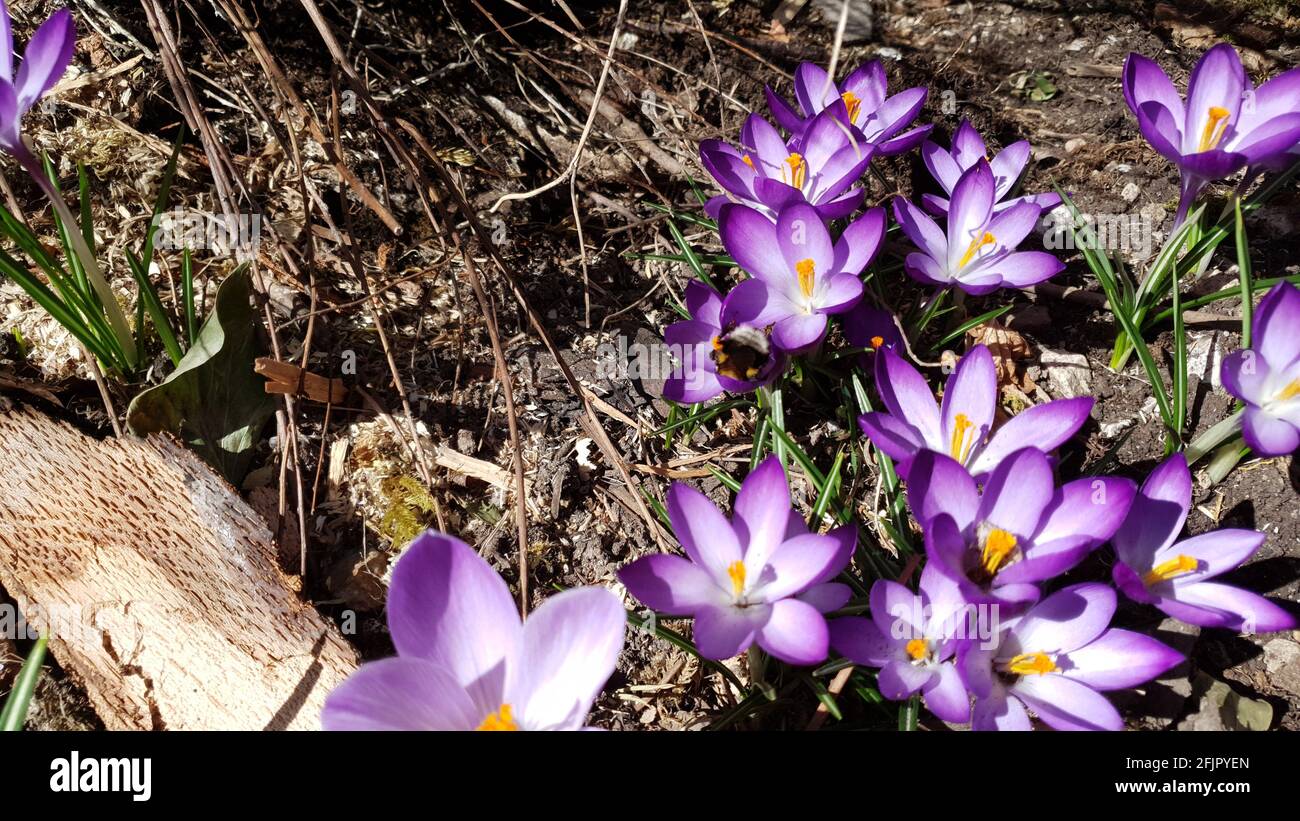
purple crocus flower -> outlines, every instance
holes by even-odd
[[[750,114],[742,128],[739,149],[719,140],[706,140],[700,143],[701,163],[724,191],[724,195],[712,198],[704,207],[707,213],[716,219],[724,203],[739,202],[753,207],[774,221],[779,210],[790,203],[806,203],[815,207],[821,219],[827,221],[847,217],[861,204],[865,191],[855,186],[870,161],[874,148],[860,140],[829,112],[814,119],[803,133],[785,141],[772,125],[758,115]]]
[[[1040,450],[1028,448],[1015,452],[999,463],[980,490],[975,480],[958,462],[942,454],[924,450],[916,456],[906,476],[909,506],[925,532],[926,553],[932,565],[959,584],[963,596],[970,602],[1019,606],[1039,598],[1038,583],[1069,570],[1116,531],[1129,511],[1136,489],[1134,482],[1117,477],[1083,478],[1055,488],[1050,460]]]
[[[775,225],[755,209],[733,204],[723,206],[718,220],[723,245],[740,267],[755,277],[737,286],[728,296],[723,309],[723,322],[735,321],[759,327],[772,326],[772,339],[785,353],[798,354],[815,348],[826,331],[828,315],[847,311],[861,299],[863,288],[859,275],[873,260],[880,249],[885,230],[884,208],[871,209],[848,225],[838,239],[834,241],[812,206],[800,203],[782,207]]]
[[[900,584],[886,579],[876,581],[870,592],[871,618],[845,617],[830,621],[830,643],[836,651],[856,664],[880,668],[877,685],[881,694],[890,700],[901,701],[920,691],[928,709],[943,720],[959,724],[969,721],[971,709],[969,696],[955,665],[955,657],[960,640],[965,638],[963,621],[967,606],[956,585],[930,566],[922,573],[918,596]]]
[[[0,1],[0,146],[18,159],[33,176],[45,176],[40,164],[27,148],[21,137],[21,120],[34,104],[61,78],[71,59],[75,43],[75,28],[70,10],[65,8],[57,11],[39,27],[29,42],[15,77],[12,26],[6,3]]]
[[[941,286],[955,286],[972,295],[987,294],[1001,287],[1026,287],[1046,280],[1063,270],[1064,264],[1053,255],[1042,251],[1014,251],[1033,230],[1042,210],[1035,202],[1025,199],[999,212],[994,209],[996,187],[994,174],[989,163],[981,157],[955,181],[947,215],[947,234],[928,215],[903,197],[896,197],[893,202],[895,216],[905,234],[918,249],[905,258],[905,271],[919,282]]]
[[[1278,83],[1254,89],[1233,46],[1222,42],[1205,52],[1189,76],[1186,105],[1168,76],[1152,60],[1132,52],[1125,62],[1122,84],[1126,101],[1136,117],[1142,134],[1156,151],[1179,167],[1181,175],[1181,195],[1175,225],[1182,223],[1192,202],[1208,182],[1226,178],[1245,167],[1277,156],[1300,143],[1300,113],[1293,102],[1300,96],[1300,74],[1293,71],[1277,77]],[[1266,103],[1276,98],[1281,106],[1259,105],[1258,95],[1264,91]]]
[[[951,149],[945,149],[928,140],[922,144],[921,155],[929,172],[950,197],[963,173],[973,167],[982,159],[988,161],[995,182],[993,214],[998,214],[1023,202],[1030,202],[1040,208],[1040,213],[1048,211],[1060,204],[1061,198],[1054,192],[1005,199],[1027,165],[1031,150],[1029,142],[1023,140],[1010,144],[990,160],[985,142],[968,120],[963,120],[954,134]],[[929,194],[922,194],[922,205],[933,214],[941,216],[948,214],[949,199]]]
[[[908,464],[920,451],[929,450],[947,454],[977,477],[985,476],[1014,451],[1031,446],[1047,453],[1069,440],[1087,419],[1094,401],[1089,397],[1056,400],[1025,409],[996,430],[992,430],[998,395],[997,378],[992,357],[986,346],[976,345],[962,358],[947,382],[941,406],[937,404],[925,378],[892,349],[885,348],[876,355],[876,385],[886,411],[869,412],[859,417],[859,424],[865,436],[898,464],[901,473],[906,473]]]
[[[842,528],[821,536],[791,525],[793,513],[785,472],[776,456],[767,458],[743,481],[730,522],[703,494],[684,484],[674,483],[667,496],[667,508],[674,531],[688,558],[665,554],[642,557],[622,569],[618,575],[630,592],[652,609],[665,614],[694,616],[694,642],[704,658],[730,659],[757,642],[768,653],[791,664],[812,665],[825,659],[828,649],[827,626],[819,605],[831,604],[837,597],[835,589],[821,587],[847,566],[855,541],[851,528]],[[815,604],[797,598],[814,590]]]
[[[721,318],[723,301],[713,289],[698,281],[692,281],[685,289],[686,306],[692,318],[669,325],[664,332],[665,341],[679,352],[679,361],[662,388],[665,398],[684,404],[703,402],[723,392],[747,393],[774,380],[784,369],[785,356],[771,345],[767,328],[733,323],[725,328]]]
[[[626,615],[619,597],[607,589],[591,587],[567,590],[548,599],[522,624],[506,584],[474,550],[453,537],[429,531],[416,538],[394,566],[387,607],[389,628],[398,656],[365,664],[329,695],[322,713],[322,727],[330,730],[580,730],[595,699],[613,671],[624,641]]]
[[[865,368],[869,368],[871,357],[867,354],[873,354],[883,348],[893,349],[903,347],[903,339],[893,314],[888,311],[874,307],[864,299],[848,312],[843,315],[844,335],[850,346],[866,349],[858,361]]]
[[[1219,373],[1226,391],[1246,403],[1241,424],[1245,441],[1257,455],[1280,456],[1292,453],[1300,446],[1300,337],[1295,330],[1300,327],[1300,290],[1285,281],[1274,286],[1258,305],[1252,325],[1253,348],[1235,352],[1224,359]]]
[[[1181,662],[1183,656],[1150,636],[1108,626],[1116,608],[1116,593],[1105,585],[1091,583],[1068,586],[1038,602],[1021,617],[1003,620],[994,642],[968,642],[962,647],[958,663],[966,686],[975,697],[972,719],[973,730],[1031,730],[1032,726],[1027,709],[1056,730],[1121,730],[1124,724],[1117,710],[1100,692],[1132,687],[1152,679]]]
[[[1176,542],[1189,512],[1192,494],[1191,476],[1184,454],[1178,453],[1165,460],[1147,477],[1126,519],[1112,539],[1119,559],[1112,572],[1116,585],[1132,600],[1153,605],[1178,620],[1205,627],[1215,627],[1250,633],[1294,629],[1295,618],[1262,596],[1210,579],[1235,568],[1252,556],[1265,541],[1265,534],[1253,530],[1221,529]]]
[[[928,93],[924,87],[910,88],[891,97],[887,97],[887,78],[881,61],[873,60],[856,69],[838,86],[831,82],[825,70],[812,63],[803,63],[796,70],[794,80],[795,97],[803,113],[802,117],[769,87],[764,86],[768,102],[776,121],[792,134],[801,134],[816,115],[829,110],[842,121],[851,124],[881,155],[895,155],[909,150],[925,139],[934,126],[926,125],[898,134],[918,116]]]

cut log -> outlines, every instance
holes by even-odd
[[[29,408],[5,409],[0,399],[0,585],[23,607],[25,618],[51,635],[50,652],[84,689],[108,729],[315,729],[325,696],[357,666],[357,654],[335,627],[294,593],[295,581],[278,568],[270,529],[242,499],[197,456],[169,438],[97,440]]]

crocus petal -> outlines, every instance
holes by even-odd
[[[1139,105],[1135,113],[1141,133],[1158,153],[1167,159],[1176,163],[1181,162],[1182,119],[1161,104],[1154,102],[1146,102]]]
[[[1151,680],[1185,660],[1181,654],[1150,636],[1122,629],[1112,628],[1104,632],[1100,637],[1081,648],[1069,652],[1061,666],[1062,674],[1097,690],[1112,690],[1133,687]]]
[[[707,607],[698,613],[694,622],[693,634],[697,648],[705,658],[719,660],[732,658],[748,648],[753,643],[758,632],[769,618],[772,610],[770,604],[740,608],[730,605]]]
[[[725,327],[733,324],[744,325],[760,329],[776,323],[798,311],[798,307],[789,301],[782,290],[770,286],[761,279],[752,279],[742,282],[731,290],[723,302],[721,312],[721,325]]]
[[[1230,585],[1212,582],[1204,582],[1176,588],[1176,599],[1163,598],[1156,605],[1174,617],[1189,623],[1222,628],[1249,634],[1263,633],[1294,629],[1297,621],[1290,613],[1262,596]],[[1174,606],[1176,604],[1198,609],[1201,613],[1190,613]]]
[[[889,700],[900,701],[908,698],[930,682],[935,673],[926,667],[915,666],[906,661],[894,660],[884,665],[878,673],[877,684],[879,692]]]
[[[452,537],[428,531],[417,537],[401,555],[393,570],[387,605],[388,627],[399,656],[426,659],[447,670],[469,693],[484,715],[499,708],[503,698],[506,668],[518,650],[523,631],[515,605],[504,581],[471,547]]]
[[[669,615],[685,615],[694,613],[706,606],[721,604],[726,600],[726,593],[704,569],[682,557],[665,554],[658,554],[640,558],[619,570],[618,577],[632,595],[654,611]]]
[[[1176,587],[1205,581],[1237,567],[1253,555],[1266,540],[1265,534],[1254,530],[1234,529],[1219,529],[1190,538],[1157,551],[1153,557],[1153,563],[1157,565],[1178,556],[1188,556],[1198,563],[1194,572],[1175,577],[1171,583]]]
[[[720,587],[728,590],[731,583],[728,568],[743,558],[742,549],[731,524],[706,496],[681,482],[672,484],[667,495],[667,507],[674,534],[691,560],[705,569]]]
[[[876,361],[876,386],[886,407],[892,414],[905,420],[920,430],[926,442],[940,441],[940,419],[937,404],[927,382],[921,374],[892,350],[879,351]]]
[[[1082,535],[1090,536],[1099,544],[1111,538],[1126,516],[1136,494],[1136,485],[1129,480],[1115,477],[1082,478],[1068,483],[1057,490],[1038,532],[1034,534],[1034,542],[1041,543]]]
[[[924,528],[931,519],[944,514],[951,516],[959,529],[964,530],[976,520],[980,499],[974,480],[960,463],[948,456],[929,450],[922,450],[913,460],[906,475],[908,503],[914,515]]]
[[[907,89],[887,99],[859,125],[862,131],[871,142],[880,144],[889,139],[915,119],[923,106],[929,90],[920,86]],[[889,150],[892,154],[895,149],[892,145]],[[926,126],[927,130],[933,126]]]
[[[1004,286],[1024,288],[1047,280],[1064,270],[1065,264],[1053,254],[1042,251],[1021,251],[1009,254],[987,268],[985,273],[997,275]]]
[[[941,261],[919,252],[907,253],[904,262],[905,272],[911,277],[921,283],[938,286],[947,286],[953,284],[953,279]]]
[[[870,590],[870,603],[873,622],[883,635],[896,642],[902,642],[922,636],[925,627],[924,616],[918,597],[904,586],[894,581],[882,579],[875,582]]]
[[[892,156],[909,151],[928,138],[934,128],[933,124],[927,124],[903,133],[882,142],[875,143],[876,153],[885,156]]]
[[[1258,407],[1248,405],[1243,416],[1243,436],[1246,442],[1257,455],[1264,456],[1282,456],[1290,454],[1300,446],[1300,429],[1285,420],[1272,416]]]
[[[705,402],[722,393],[723,388],[716,374],[701,370],[694,370],[688,375],[673,375],[666,379],[662,389],[663,396],[667,399],[682,404],[692,404]]]
[[[994,235],[999,244],[1008,248],[1016,248],[1033,231],[1041,214],[1041,209],[1030,201],[1022,201],[996,213],[991,217],[987,230]]]
[[[1003,689],[997,688],[987,696],[977,699],[974,705],[971,718],[973,731],[1028,731],[1032,729],[1032,724],[1024,707],[1017,699],[1008,697]]]
[[[765,85],[764,90],[769,108],[774,118],[780,126],[793,134],[800,132],[804,126],[804,119],[781,97],[774,92],[771,87]]]
[[[861,188],[854,188],[832,199],[822,199],[814,206],[823,221],[831,221],[846,218],[859,207],[865,196],[865,190]]]
[[[830,621],[829,626],[830,645],[837,652],[856,664],[878,667],[885,665],[897,656],[897,643],[891,639],[871,620],[860,617],[844,617]]]
[[[860,102],[859,111],[875,111],[886,99],[887,79],[884,67],[880,60],[876,59],[866,62],[848,75],[841,84],[841,90],[855,94]]]
[[[786,522],[791,510],[791,499],[786,475],[779,459],[771,455],[757,466],[744,480],[735,501],[732,524],[742,544],[746,565],[755,573],[765,566],[773,553],[783,541]]]
[[[955,445],[949,455],[960,460],[985,438],[992,426],[997,398],[997,378],[991,354],[985,345],[975,345],[958,363],[945,388],[941,409],[941,441]],[[965,426],[959,432],[957,428],[959,415]]]
[[[776,345],[790,355],[802,354],[814,348],[821,340],[827,328],[827,315],[816,313],[814,314],[798,314],[787,317],[777,322],[773,329],[772,338]]]
[[[364,664],[329,694],[321,713],[321,727],[328,731],[392,731],[396,730],[463,731],[476,729],[488,713],[475,703],[453,674],[435,663],[419,658],[393,657]]]
[[[807,259],[813,261],[815,274],[825,276],[833,272],[834,246],[828,231],[813,207],[803,203],[788,206],[779,213],[776,225],[777,243],[786,265],[785,283],[796,294],[799,289],[795,273],[799,264]]]
[[[1157,552],[1173,543],[1181,531],[1190,507],[1192,489],[1190,473],[1184,456],[1180,452],[1165,460],[1145,480],[1122,526],[1113,536],[1113,543],[1120,558],[1134,567],[1151,567]]]
[[[908,460],[926,445],[924,439],[919,431],[898,417],[879,412],[870,412],[859,416],[858,421],[864,436],[888,456],[896,461]]]
[[[1029,158],[1031,151],[1031,147],[1028,141],[1021,140],[1007,146],[990,161],[990,165],[995,181],[995,199],[1001,200],[1011,189],[1020,176]]]
[[[755,199],[756,195],[754,190],[755,170],[744,162],[732,147],[715,140],[706,140],[701,143],[699,152],[701,163],[721,188],[739,198],[746,199]]]
[[[765,601],[772,602],[801,592],[824,578],[832,577],[846,566],[851,554],[852,543],[847,543],[849,550],[845,550],[846,542],[828,535],[809,534],[794,538],[779,545],[767,560],[766,565],[751,565],[747,558],[746,564],[750,571],[759,574],[751,595]]]
[[[812,62],[804,62],[797,67],[794,77],[794,87],[796,99],[807,117],[819,113],[838,96],[835,84],[831,82],[825,70]]]
[[[1123,721],[1115,707],[1102,695],[1084,684],[1061,675],[1047,674],[1021,677],[1011,688],[1015,696],[1023,701],[1045,723],[1055,729],[1065,731],[1117,731],[1123,729]]]
[[[788,158],[789,152],[785,142],[775,128],[758,114],[751,114],[746,119],[741,131],[742,148],[753,151],[756,156],[750,159],[761,161],[766,172],[779,171],[780,165]]]
[[[1140,54],[1130,53],[1125,62],[1122,78],[1122,87],[1127,104],[1135,114],[1141,105],[1148,102],[1158,103],[1174,115],[1180,125],[1183,121],[1183,102],[1171,80],[1154,61]]]
[[[1013,534],[1022,540],[1032,535],[1037,528],[1044,511],[1052,500],[1054,494],[1052,470],[1047,455],[1035,448],[1025,448],[1004,459],[992,473],[981,496],[977,519]]]
[[[1060,446],[1076,433],[1088,417],[1094,402],[1090,396],[1070,399],[1056,400],[1028,408],[1010,419],[998,429],[970,466],[971,472],[978,477],[991,471],[1014,450],[1031,446],[1047,453]]]
[[[8,11],[6,3],[0,2],[0,79],[13,82],[13,39],[11,18]]]
[[[987,157],[988,151],[986,143],[968,119],[963,119],[959,124],[953,136],[952,143],[952,155],[963,171],[973,166],[982,158]]]
[[[1233,352],[1224,358],[1220,367],[1220,380],[1225,390],[1230,394],[1249,403],[1258,405],[1267,400],[1267,393],[1272,371],[1267,361],[1254,350],[1247,349]]]
[[[778,240],[776,226],[765,216],[756,210],[742,205],[729,205],[722,208],[719,219],[719,230],[722,242],[727,251],[742,269],[766,283],[769,287],[779,290],[785,290],[794,274],[786,264]]]
[[[1024,549],[1022,559],[1000,570],[994,582],[1000,587],[1026,583],[1036,583],[1058,576],[1074,567],[1097,546],[1097,541],[1087,536],[1076,536],[1058,539],[1048,542],[1034,542]],[[1004,595],[1000,590],[998,595]]]
[[[862,299],[864,288],[862,283],[855,274],[841,273],[820,280],[817,284],[817,289],[814,295],[815,306],[819,312],[826,314],[842,313],[849,310]]]
[[[686,284],[686,289],[683,295],[686,301],[686,309],[694,320],[707,323],[716,327],[721,325],[722,311],[722,297],[714,290],[696,278]]]
[[[948,244],[947,263],[950,271],[960,270],[962,258],[974,242],[979,242],[992,210],[994,187],[992,173],[987,162],[982,159],[963,173],[953,190],[948,215]],[[979,255],[975,254],[973,259],[977,259]]]
[[[72,58],[76,34],[74,21],[69,9],[63,8],[58,10],[37,29],[28,44],[14,80],[20,110],[25,111],[61,78]]]
[[[1300,340],[1293,331],[1300,326],[1300,289],[1286,281],[1273,287],[1259,303],[1253,322],[1255,349],[1272,368],[1284,370],[1300,358]]]
[[[922,145],[920,153],[925,166],[932,176],[946,192],[950,192],[960,177],[963,170],[953,158],[949,151],[932,142],[927,141]]]
[[[873,261],[881,248],[886,226],[886,215],[883,207],[876,207],[869,210],[848,225],[834,245],[834,270],[858,276]]]
[[[809,604],[823,614],[830,613],[843,607],[852,599],[852,588],[845,584],[829,582],[814,585],[796,596],[799,600]]]
[[[796,599],[785,599],[772,604],[770,617],[757,634],[757,642],[762,648],[775,657],[792,665],[805,666],[817,664],[825,660],[828,654],[828,631],[825,619],[814,606]]]
[[[593,703],[613,671],[624,642],[626,614],[619,597],[607,589],[595,587],[569,589],[549,598],[525,620],[523,646],[517,662],[510,667],[506,702],[512,705],[520,723],[530,729],[572,730],[582,727]]]
[[[1015,640],[1012,644],[1018,648],[1012,655],[1020,652],[1050,654],[1075,650],[1095,640],[1107,627],[1116,608],[1116,595],[1112,589],[1102,584],[1085,583],[1066,587],[1048,596],[1033,606],[1010,631]],[[1004,642],[999,658],[1009,651],[1008,642]]]
[[[892,204],[895,218],[903,232],[913,244],[926,255],[938,261],[946,260],[948,253],[948,240],[942,228],[920,209],[902,197],[895,197]]]
[[[954,664],[942,664],[923,689],[923,697],[927,708],[939,718],[948,722],[961,724],[970,721],[971,711],[970,697]]]
[[[1189,76],[1182,150],[1187,156],[1196,153],[1213,107],[1227,110],[1229,129],[1236,126],[1246,80],[1245,72],[1237,52],[1230,44],[1221,43],[1205,51]]]

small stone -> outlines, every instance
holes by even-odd
[[[1176,728],[1181,731],[1257,731],[1266,730],[1272,725],[1273,709],[1269,702],[1248,698],[1239,694],[1226,683],[1211,677],[1204,673],[1200,673],[1192,680],[1193,694],[1200,692],[1199,708],[1181,721]]]
[[[1065,47],[1065,50],[1071,52],[1077,52],[1085,48],[1088,42],[1086,38],[1081,37],[1073,40]]]
[[[1087,144],[1087,140],[1080,138],[1074,138],[1067,141],[1064,146],[1066,153],[1071,154],[1075,153]]]
[[[1039,361],[1046,376],[1050,392],[1059,398],[1073,398],[1092,395],[1090,366],[1086,357],[1082,355],[1042,348]]]
[[[1131,203],[1135,201],[1140,194],[1140,188],[1136,183],[1130,182],[1122,188],[1121,197],[1127,202]]]
[[[1268,673],[1269,682],[1275,687],[1296,696],[1300,696],[1300,643],[1290,638],[1280,637],[1269,640],[1263,647],[1264,665]]]

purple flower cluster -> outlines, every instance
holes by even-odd
[[[922,144],[927,166],[951,200],[926,195],[925,208],[948,218],[946,232],[918,207],[898,197],[892,207],[905,235],[918,250],[906,256],[906,271],[922,283],[983,295],[1001,287],[1024,287],[1057,274],[1064,266],[1050,253],[1015,250],[1032,230],[1042,211],[1056,204],[1055,194],[1007,198],[1029,159],[1028,142],[1012,143],[990,162],[983,139],[963,121],[948,152],[928,140],[932,126],[910,127],[924,104],[927,90],[917,87],[889,96],[883,65],[873,60],[836,85],[822,68],[806,62],[795,72],[794,91],[798,111],[769,88],[766,92],[773,117],[788,137],[757,113],[746,118],[737,145],[710,139],[700,143],[700,162],[724,192],[708,201],[704,210],[717,220],[722,245],[749,278],[724,296],[697,285],[687,289],[686,300],[690,318],[666,328],[666,341],[678,351],[681,362],[663,387],[665,398],[684,403],[702,402],[723,392],[747,392],[778,379],[790,357],[817,352],[833,315],[844,315],[845,335],[852,345],[873,350],[903,342],[890,314],[865,302],[861,276],[881,252],[887,225],[886,209],[875,206],[852,218],[866,196],[860,180],[874,157],[898,154]],[[840,230],[831,230],[839,220],[849,220]]]

